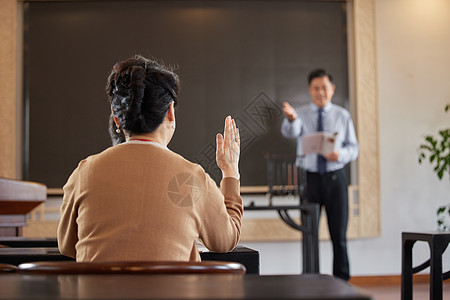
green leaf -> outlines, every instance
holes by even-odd
[[[423,145],[420,145],[419,149],[424,149],[430,151],[432,150],[432,148],[426,145],[422,144]]]
[[[436,156],[435,154],[434,154],[430,156],[429,161],[431,163],[435,160]]]
[[[435,141],[435,140],[433,136],[429,135],[425,137],[425,140],[431,143],[432,145]]]
[[[430,151],[432,151],[432,148],[430,146],[423,144],[421,144],[418,149],[418,152],[421,153],[425,153],[425,154]]]

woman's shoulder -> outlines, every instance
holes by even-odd
[[[203,167],[199,164],[195,162],[193,162],[187,159],[180,154],[171,150],[168,150],[169,153],[167,154],[173,159],[184,165],[189,168],[190,168],[194,171],[200,172],[204,172],[204,171]]]
[[[109,147],[100,152],[93,154],[90,155],[80,161],[79,166],[88,163],[95,161],[98,159],[108,155],[112,153],[116,150],[117,150],[116,146],[112,146],[110,147]]]
[[[185,169],[200,175],[206,173],[201,165],[187,159],[180,154],[173,151],[165,147],[157,145],[142,144],[138,145],[129,143],[125,143],[113,146],[112,146],[96,154],[91,155],[80,161],[78,168],[82,168],[85,164],[91,166],[102,164],[109,164],[115,161],[124,159],[129,161],[142,160],[142,163],[151,161],[155,165],[160,164],[163,166],[172,166],[181,169]]]
[[[198,169],[203,170],[203,168],[198,164],[187,159],[180,154],[166,147],[156,144],[140,144],[141,147],[135,147],[136,144],[127,143],[123,143],[109,148],[98,154],[104,156],[121,154],[129,153],[134,152],[132,153],[140,152],[144,152],[148,154],[150,158],[158,159],[160,163],[167,164],[181,164],[194,169]],[[96,158],[95,154],[92,158]]]
[[[98,153],[92,154],[86,157],[80,161],[79,162],[76,169],[77,170],[81,169],[87,165],[88,165],[101,161],[105,158],[109,156],[114,155],[115,152],[119,150],[118,144],[117,146],[113,146],[109,147]]]

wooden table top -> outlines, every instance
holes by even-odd
[[[9,274],[0,276],[0,299],[115,299],[254,299],[362,299],[372,299],[370,295],[361,290],[350,285],[346,282],[327,275],[314,274],[292,275],[278,275],[268,276],[248,275],[244,276],[238,275],[32,275]]]

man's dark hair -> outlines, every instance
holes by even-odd
[[[312,80],[315,78],[324,77],[328,77],[331,83],[334,83],[333,80],[332,76],[323,69],[316,69],[311,72],[308,77],[308,85],[310,85]]]
[[[154,60],[148,59],[139,54],[124,61],[115,64],[107,81],[106,91],[114,116],[118,118],[120,124],[120,128],[125,130],[131,134],[150,133],[157,129],[163,121],[165,117],[172,100],[176,105],[179,87],[179,78],[172,70]]]

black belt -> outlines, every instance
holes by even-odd
[[[332,171],[325,172],[324,174],[320,174],[319,172],[306,171],[307,174],[322,175],[330,174],[334,174],[339,172],[343,170],[343,168],[340,169]]]

